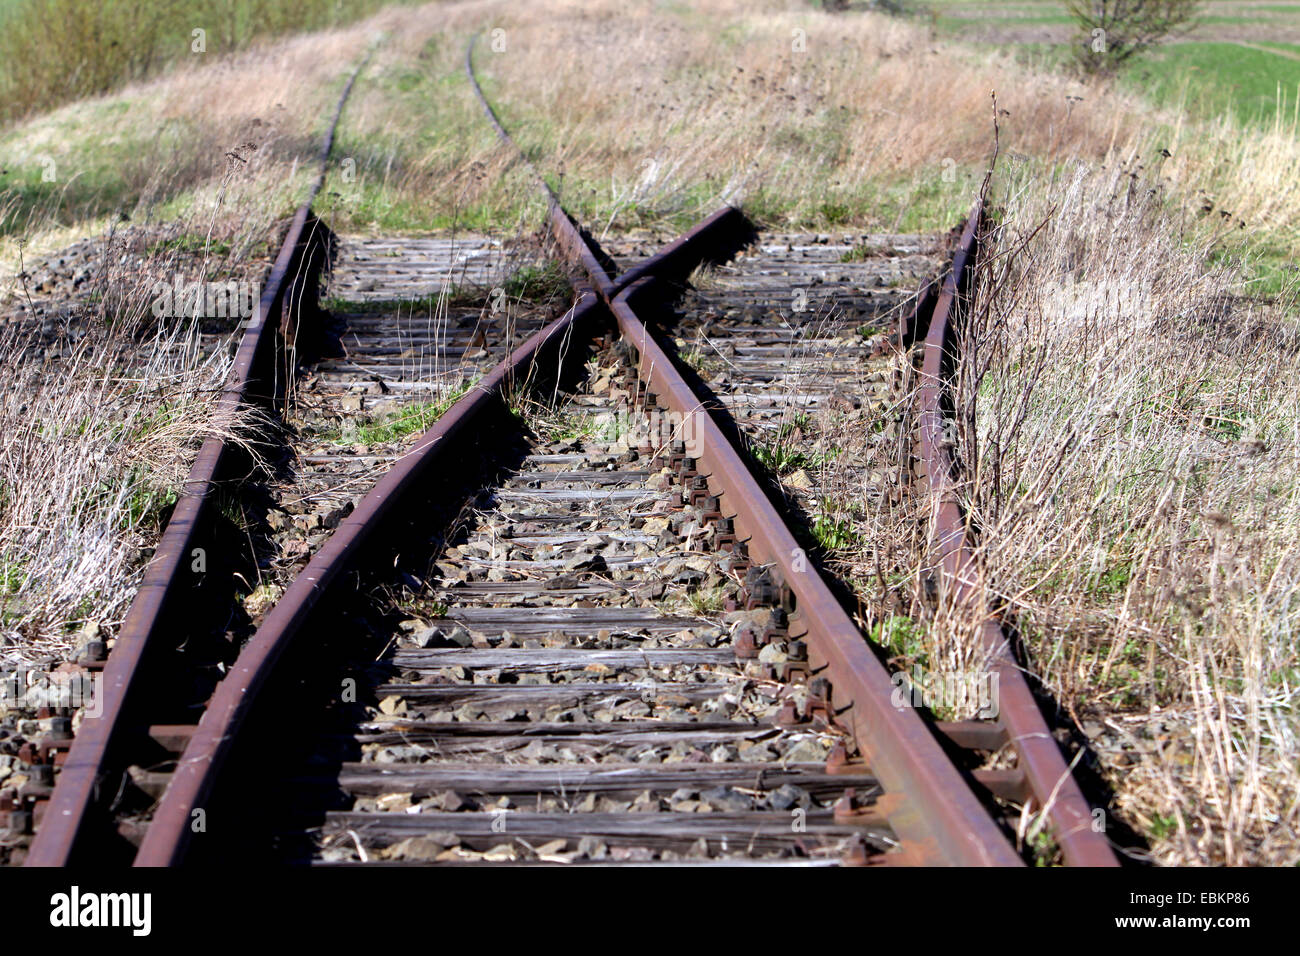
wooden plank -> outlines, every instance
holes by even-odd
[[[507,489],[497,488],[492,491],[491,497],[496,500],[505,502],[512,501],[529,500],[610,503],[646,501],[667,497],[667,492],[648,488],[632,489],[589,490],[583,489]]]
[[[731,649],[683,648],[664,648],[621,650],[566,648],[529,649],[525,648],[469,648],[401,649],[394,652],[390,658],[393,664],[402,669],[426,671],[458,666],[473,669],[483,668],[530,672],[583,668],[593,665],[603,665],[614,668],[657,667],[676,665],[701,666],[735,664],[736,659]]]
[[[896,841],[890,829],[879,824],[863,826],[836,823],[830,811],[811,811],[802,816],[799,830],[792,825],[792,815],[784,812],[534,813],[520,811],[444,813],[395,813],[327,812],[325,829],[330,832],[352,831],[363,843],[380,844],[434,832],[452,832],[471,847],[486,848],[523,839],[529,842],[592,837],[612,846],[644,846],[656,849],[686,849],[703,837],[714,852],[722,848],[735,852],[795,851],[799,848],[827,847],[861,835],[880,852],[886,850]]]
[[[582,608],[534,608],[518,609],[498,607],[481,608],[454,608],[449,611],[449,621],[478,626],[498,624],[508,627],[517,624],[522,626],[559,625],[575,628],[612,628],[618,626],[635,627],[656,626],[682,629],[700,625],[700,619],[677,616],[665,615],[654,608],[614,608],[604,607]]]
[[[717,739],[727,738],[764,739],[781,735],[783,731],[771,725],[722,720],[672,721],[645,719],[608,723],[486,721],[466,722],[423,721],[396,718],[365,722],[360,725],[361,730],[404,739],[409,735],[425,735],[441,737],[516,737],[522,739],[546,738],[557,740],[585,738],[649,739],[659,737],[677,739],[677,735],[686,734],[702,738],[717,734]],[[812,724],[797,724],[785,729],[791,732],[810,731]]]
[[[758,791],[772,791],[788,784],[798,786],[816,796],[856,789],[859,799],[880,794],[879,782],[870,774],[828,774],[823,763],[787,764],[729,762],[723,763],[632,763],[511,765],[441,761],[432,764],[394,765],[367,763],[343,763],[337,781],[344,791],[361,794],[409,793],[422,796],[449,790],[488,794],[615,793],[650,791],[668,793],[682,788],[699,791],[722,786]]]
[[[740,683],[647,683],[643,684],[630,683],[502,684],[428,685],[401,683],[382,684],[374,689],[378,698],[396,695],[410,702],[426,704],[451,704],[470,702],[482,706],[508,706],[529,707],[562,705],[575,706],[581,703],[616,703],[642,699],[643,694],[652,695],[653,702],[669,702],[696,703],[714,698],[737,687]]]

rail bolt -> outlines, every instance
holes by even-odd
[[[690,491],[689,504],[698,509],[702,512],[706,510],[706,502],[709,498],[707,480],[704,476],[697,476],[692,477],[689,485]],[[703,520],[703,513],[700,518]]]
[[[746,589],[746,610],[752,610],[764,607],[769,607],[776,604],[780,597],[779,590],[768,581],[759,581]]]
[[[733,639],[733,649],[737,658],[742,660],[757,659],[760,647],[760,643],[757,635],[751,627],[743,627],[738,630]]]
[[[73,739],[71,718],[64,716],[57,716],[49,719],[49,728],[43,739],[47,740],[51,743],[61,742]]]
[[[829,713],[831,689],[829,682],[823,677],[818,677],[811,680],[808,684],[807,701],[810,716],[823,716],[829,723],[830,717]]]
[[[95,639],[87,642],[81,646],[76,659],[76,663],[84,665],[106,661],[107,655],[107,645],[103,640]]]
[[[779,606],[785,613],[789,614],[794,612],[796,607],[796,601],[794,593],[788,585],[782,584],[779,590],[779,598],[777,602]]]
[[[779,726],[788,727],[804,722],[805,715],[801,714],[793,697],[787,697],[783,701],[777,713],[774,718],[774,722]]]

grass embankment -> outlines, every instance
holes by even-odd
[[[189,318],[156,318],[152,312],[157,284],[170,284],[177,273],[193,278],[199,261],[159,242],[152,253],[140,234],[126,234],[105,245],[88,274],[75,315],[63,316],[50,307],[36,322],[24,317],[0,325],[0,419],[5,423],[0,466],[0,666],[66,656],[79,641],[109,633],[123,617],[143,571],[141,550],[154,544],[203,438],[213,434],[240,441],[249,417],[246,412],[223,413],[213,401],[232,363],[229,350],[204,347],[199,323]]]
[[[1123,75],[1125,86],[1148,96],[1160,106],[1185,109],[1192,116],[1206,120],[1230,111],[1243,126],[1268,127],[1278,118],[1294,126],[1300,103],[1300,45],[1260,43],[1247,47],[1241,43],[1210,43],[1191,42],[1170,45],[1133,64]]]
[[[5,0],[0,6],[0,122],[118,88],[126,82],[143,79],[175,65],[240,50],[256,42],[284,34],[331,27],[358,20],[395,0],[184,0]]]

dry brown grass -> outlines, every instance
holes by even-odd
[[[1294,863],[1300,858],[1296,702],[1300,687],[1295,643],[1300,620],[1300,487],[1295,478],[1300,449],[1300,334],[1278,308],[1233,296],[1234,274],[1210,264],[1211,238],[1183,229],[1144,182],[1119,165],[1102,171],[1079,164],[1050,186],[1014,190],[1007,201],[1006,224],[995,236],[990,279],[973,312],[961,401],[978,412],[963,438],[969,505],[979,530],[991,601],[1011,615],[1024,636],[1034,668],[1077,720],[1160,719],[1173,730],[1130,764],[1103,747],[1102,760],[1117,791],[1118,812],[1152,837],[1155,857],[1165,863]]]
[[[340,228],[418,229],[457,223],[505,229],[537,220],[528,187],[481,118],[460,70],[465,41],[481,31],[477,61],[488,92],[521,142],[586,222],[616,229],[652,224],[682,225],[730,200],[775,224],[821,226],[850,222],[873,228],[933,228],[962,213],[992,154],[990,91],[998,94],[1004,150],[1046,171],[1067,160],[1137,154],[1165,180],[1173,197],[1191,210],[1209,202],[1232,215],[1222,225],[1270,230],[1294,250],[1300,213],[1300,151],[1292,121],[1267,132],[1237,127],[1232,121],[1193,125],[1113,89],[1031,69],[995,50],[933,40],[918,23],[871,15],[828,16],[801,2],[714,0],[689,7],[561,0],[521,5],[495,0],[467,0],[385,11],[351,27],[280,41],[235,56],[177,68],[169,75],[29,121],[0,137],[7,164],[29,171],[46,155],[60,164],[59,198],[39,207],[94,219],[118,201],[136,216],[167,213],[222,177],[221,155],[235,142],[258,142],[261,162],[291,171],[311,154],[323,116],[345,73],[377,42],[340,132],[338,156],[356,161],[356,182],[335,181],[321,204]],[[500,30],[506,52],[492,52],[493,30]],[[283,192],[271,198],[284,213],[293,201]]]
[[[137,243],[111,242],[91,283],[95,304],[76,317],[13,321],[0,328],[0,626],[3,664],[66,656],[89,621],[110,629],[121,619],[143,571],[141,549],[155,543],[167,508],[174,500],[203,438],[212,434],[238,439],[246,432],[248,413],[222,414],[212,400],[227,375],[231,352],[201,339],[198,323],[190,319],[156,319],[150,311],[155,283],[183,270],[189,278],[194,264],[171,253],[142,258]]]

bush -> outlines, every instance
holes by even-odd
[[[1162,41],[1172,34],[1184,32],[1194,26],[1201,5],[1199,0],[1067,0],[1067,10],[1076,22],[1082,35],[1075,49],[1081,67],[1088,73],[1111,73],[1132,56]]]

